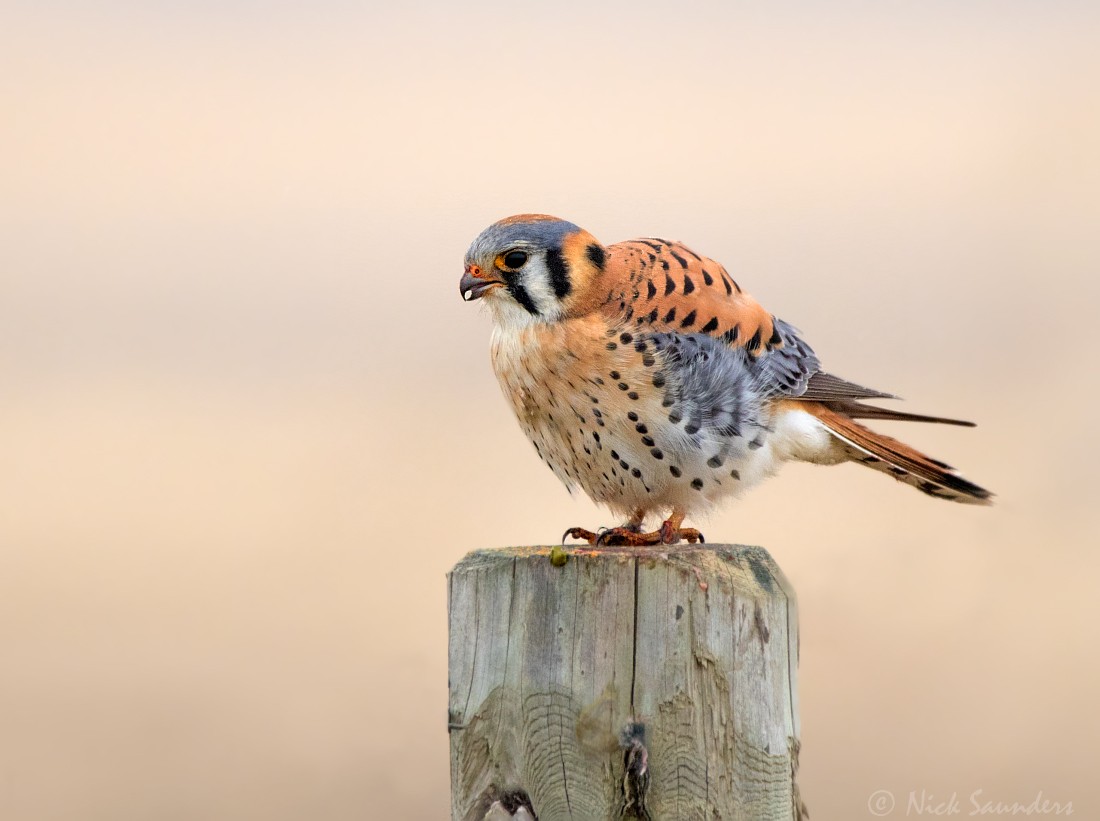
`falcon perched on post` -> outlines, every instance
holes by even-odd
[[[772,315],[739,287],[722,266],[679,243],[656,238],[627,241],[606,247],[572,223],[545,215],[518,215],[497,222],[478,235],[467,253],[459,290],[466,300],[485,299],[494,320],[491,349],[493,369],[523,428],[541,458],[570,489],[575,485],[625,519],[624,525],[599,533],[572,527],[565,534],[595,544],[647,545],[702,541],[699,531],[681,526],[686,517],[745,491],[791,460],[831,465],[851,461],[887,474],[934,497],[965,503],[990,504],[991,493],[958,475],[950,466],[861,424],[858,419],[889,419],[968,425],[972,423],[896,411],[866,404],[863,400],[897,398],[824,373],[815,354],[793,327]],[[668,514],[657,531],[643,533],[644,518],[655,511]]]

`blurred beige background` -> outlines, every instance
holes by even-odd
[[[1089,3],[754,4],[405,4],[399,12],[356,3],[54,2],[6,6],[0,41],[0,811],[3,819],[435,819],[447,816],[445,571],[470,548],[555,540],[566,525],[611,523],[584,498],[570,498],[537,459],[505,406],[488,366],[488,316],[458,298],[464,247],[491,220],[522,210],[567,216],[607,242],[648,234],[676,237],[723,262],[767,307],[800,327],[833,372],[907,396],[911,409],[976,418],[979,429],[892,428],[1000,493],[992,510],[940,504],[864,470],[797,466],[704,525],[709,539],[766,545],[799,589],[802,619],[803,790],[815,820],[865,818],[873,791],[911,792],[1029,802],[1037,795],[1073,803],[1077,818],[1100,818],[1095,762],[1100,733],[1096,403],[1100,244],[1100,13]]]

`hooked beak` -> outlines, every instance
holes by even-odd
[[[480,298],[492,288],[504,284],[503,282],[485,277],[478,266],[467,266],[460,281],[460,293],[465,301],[472,301]]]

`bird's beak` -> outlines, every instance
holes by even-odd
[[[460,293],[465,301],[472,301],[480,298],[492,288],[505,284],[500,281],[486,277],[478,266],[467,265],[460,281]]]

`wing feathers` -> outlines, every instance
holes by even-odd
[[[899,399],[895,395],[864,387],[823,371],[817,371],[809,380],[806,391],[797,398],[808,400],[840,400],[874,398]]]
[[[864,404],[854,401],[847,401],[842,400],[823,402],[827,407],[844,415],[851,419],[875,419],[893,421],[909,421],[944,424],[968,427],[975,427],[975,423],[969,421],[893,410]]]

